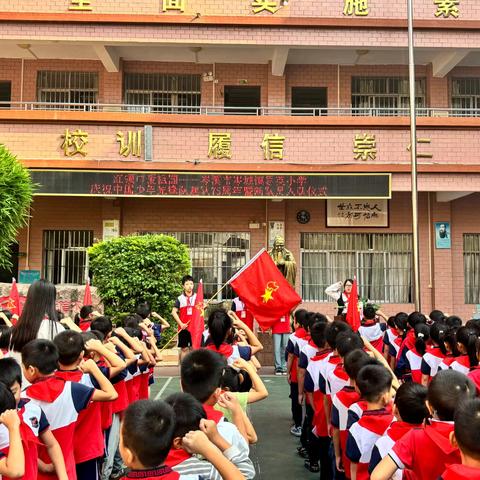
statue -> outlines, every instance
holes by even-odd
[[[285,243],[284,239],[280,236],[276,236],[273,244],[273,248],[268,251],[269,254],[280,271],[289,283],[294,287],[296,278],[296,263],[292,253],[285,248]]]

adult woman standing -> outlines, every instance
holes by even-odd
[[[10,343],[10,355],[20,361],[21,357],[20,353],[24,345],[35,339],[42,339],[53,340],[56,335],[65,329],[57,320],[55,304],[56,298],[56,288],[51,282],[41,279],[33,283],[29,288],[23,310],[16,325],[12,330],[12,335]]]
[[[338,310],[337,315],[341,315],[346,314],[348,306],[349,299],[351,292],[353,284],[353,279],[346,279],[345,282],[337,282],[330,286],[326,288],[325,293],[336,301],[338,306]]]

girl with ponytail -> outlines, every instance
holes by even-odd
[[[428,341],[430,338],[430,330],[429,326],[423,323],[417,323],[414,328],[415,342],[414,346],[406,352],[405,357],[407,367],[411,373],[412,381],[416,383],[422,383],[422,373],[421,369],[423,356],[427,353]]]
[[[439,366],[448,354],[448,353],[445,343],[445,339],[448,328],[444,323],[435,322],[430,328],[430,338],[433,344],[432,348],[428,349],[424,355],[423,355],[421,368],[422,376],[422,384],[426,386],[430,383],[431,379],[438,373]]]
[[[480,366],[478,365],[473,367],[472,367],[469,373],[468,372],[468,377],[475,383],[477,390],[477,396],[479,396],[480,394]],[[476,342],[477,357],[480,361],[480,338],[478,338]]]
[[[471,368],[478,366],[479,362],[477,355],[477,344],[478,336],[476,331],[465,326],[459,328],[456,334],[457,347],[460,354],[452,363],[450,367],[455,370],[465,374],[468,374]]]

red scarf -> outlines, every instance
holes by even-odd
[[[38,378],[31,386],[27,388],[26,392],[29,397],[40,401],[44,401],[50,403],[54,402],[60,395],[63,391],[65,386],[65,380],[54,376]]]
[[[165,461],[165,464],[170,467],[174,467],[179,464],[192,457],[191,456],[191,455],[183,449],[177,449],[171,448],[169,452]]]
[[[302,326],[295,331],[295,335],[298,339],[302,339],[307,337],[308,335],[308,333]]]
[[[227,358],[229,358],[233,353],[233,349],[232,345],[226,343],[222,343],[218,349],[214,344],[210,344],[206,346],[206,349],[216,352],[222,355]]]
[[[203,407],[206,413],[207,417],[207,419],[215,421],[217,425],[223,417],[223,413],[217,410],[212,406],[203,403]]]

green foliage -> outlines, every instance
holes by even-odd
[[[8,268],[12,266],[10,255],[10,245],[15,241],[19,229],[26,225],[32,200],[34,188],[29,172],[5,146],[0,143],[0,268]]]
[[[190,272],[191,266],[187,247],[172,237],[165,235],[146,235],[142,236],[128,236],[97,243],[88,249],[90,267],[93,273],[93,283],[97,288],[105,307],[106,314],[110,315],[115,319],[119,319],[127,312],[134,312],[136,306],[141,300],[150,302],[152,309],[168,320],[171,326],[165,334],[166,339],[170,337],[176,332],[176,322],[169,316],[175,300],[182,290],[181,278]]]

